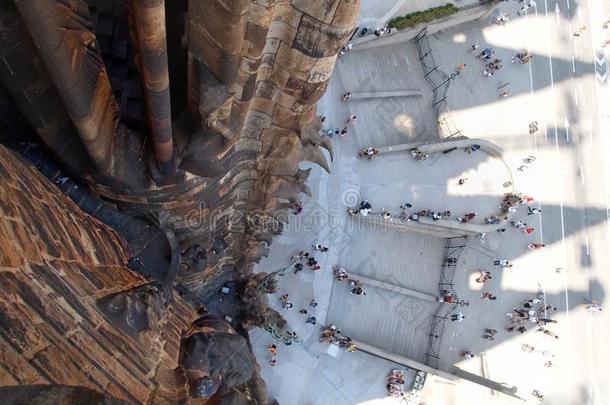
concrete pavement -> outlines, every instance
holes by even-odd
[[[593,317],[584,310],[582,303],[587,298],[603,300],[610,283],[606,271],[608,260],[605,254],[610,243],[608,220],[608,144],[603,135],[607,130],[608,81],[601,80],[607,65],[595,64],[603,38],[609,35],[600,28],[610,12],[608,5],[601,2],[538,1],[537,9],[531,9],[527,16],[516,17],[517,3],[501,3],[500,8],[511,16],[511,22],[501,27],[477,24],[438,34],[431,41],[436,61],[443,70],[451,72],[458,63],[467,63],[467,70],[451,83],[448,101],[452,118],[465,135],[490,139],[504,148],[507,160],[514,169],[524,164],[522,159],[533,154],[537,159],[522,172],[516,172],[519,190],[536,198],[544,213],[538,217],[521,212],[517,218],[535,225],[536,231],[532,239],[513,233],[488,235],[485,241],[499,256],[511,259],[516,265],[511,271],[499,272],[491,265],[492,258],[476,254],[466,255],[458,270],[456,290],[470,292],[470,299],[490,316],[473,318],[473,323],[455,325],[445,347],[444,365],[459,361],[456,352],[467,348],[481,354],[478,358],[460,362],[461,366],[495,379],[516,384],[527,395],[534,387],[545,394],[545,403],[571,403],[602,404],[607,394],[607,376],[599,369],[609,357],[606,335],[610,326],[607,317]],[[519,336],[502,332],[505,322],[502,315],[522,300],[535,296],[539,282],[550,303],[561,310],[552,317],[560,322],[552,328],[561,338],[557,341],[531,331]],[[493,78],[481,79],[482,63],[466,53],[467,46],[476,40],[494,48],[498,57],[504,60],[504,66]],[[483,401],[487,394],[468,383],[452,389],[449,394],[429,389],[427,400],[435,404],[440,395]],[[497,302],[481,301],[476,294],[481,288],[473,280],[479,267],[495,272],[495,278],[483,288],[498,295]],[[527,354],[519,349],[524,342],[554,356],[554,368],[544,368],[545,356]],[[501,330],[495,342],[473,338],[466,329],[481,331],[485,326]],[[509,58],[521,49],[528,49],[535,56],[530,65],[513,65]],[[524,246],[530,240],[548,245],[541,251],[526,253]],[[508,81],[511,96],[500,100],[498,85]],[[541,129],[536,135],[528,135],[528,123],[537,120]],[[578,28],[588,26],[578,38],[572,35]]]
[[[505,158],[514,171],[526,156],[534,155],[536,160],[516,176],[517,190],[533,196],[544,214],[532,217],[522,208],[516,218],[534,225],[536,232],[529,237],[510,228],[504,233],[489,232],[484,238],[470,238],[456,269],[455,290],[472,304],[463,310],[467,320],[447,325],[439,364],[446,369],[455,364],[464,370],[518,387],[518,394],[529,399],[533,388],[545,394],[545,404],[604,404],[608,387],[607,375],[602,368],[609,356],[610,321],[606,315],[586,313],[582,304],[585,298],[603,299],[610,282],[606,252],[610,243],[608,220],[609,183],[608,140],[602,135],[610,129],[607,110],[608,82],[600,79],[599,47],[607,31],[600,30],[605,16],[610,16],[610,7],[600,2],[538,1],[538,7],[525,17],[516,17],[519,2],[500,3],[500,8],[512,16],[507,26],[490,26],[488,21],[467,25],[435,35],[431,42],[436,60],[441,68],[450,73],[458,63],[467,63],[467,70],[452,82],[448,94],[452,117],[465,135],[490,140],[505,149]],[[343,140],[333,139],[336,156],[330,177],[315,168],[309,183],[316,197],[306,202],[303,218],[293,218],[287,232],[274,241],[269,258],[262,260],[257,269],[270,271],[283,266],[293,253],[317,241],[332,247],[328,254],[318,254],[323,270],[315,274],[305,271],[281,280],[280,287],[294,297],[295,308],[285,316],[304,339],[304,345],[281,349],[277,368],[266,368],[264,345],[269,339],[263,331],[253,331],[253,345],[272,395],[284,403],[354,403],[385,399],[385,376],[393,364],[381,359],[370,360],[362,353],[341,353],[339,358],[330,357],[317,342],[317,328],[306,324],[297,311],[313,297],[321,303],[314,313],[321,323],[333,312],[333,280],[329,270],[336,263],[372,263],[385,271],[398,246],[417,252],[416,243],[403,235],[390,238],[351,229],[343,207],[357,204],[365,191],[380,199],[387,191],[366,191],[366,175],[372,188],[378,187],[369,165],[381,163],[379,177],[385,174],[382,161],[361,162],[354,156],[359,148],[438,139],[432,113],[430,91],[423,79],[413,44],[406,43],[352,52],[339,63],[326,94],[319,104],[319,113],[327,116],[330,126],[340,128],[351,113],[360,117]],[[503,331],[506,313],[522,301],[537,295],[539,288],[559,311],[552,317],[560,322],[551,328],[561,337],[557,341],[531,330],[520,336]],[[501,404],[514,401],[466,381],[450,382],[429,379],[422,399],[431,404],[470,403]],[[481,63],[465,52],[473,40],[493,46],[504,61],[504,68],[491,79],[480,79]],[[421,90],[422,98],[390,97],[342,103],[339,99],[344,92],[397,90]],[[473,281],[479,269],[492,270],[494,278],[483,287],[497,295],[498,301],[481,301],[482,286]],[[512,65],[509,56],[526,47],[535,55],[532,65]],[[431,292],[439,277],[433,274],[407,287]],[[396,167],[388,172],[405,171],[406,177],[428,176],[421,168]],[[492,260],[508,257],[516,266],[509,270],[498,270]],[[511,97],[498,99],[497,85],[510,80]],[[416,267],[430,265],[438,256],[416,254]],[[500,331],[492,342],[480,337],[486,326]],[[473,360],[462,360],[456,352],[470,349],[478,354]],[[531,242],[546,243],[541,251],[526,252],[525,245]],[[537,119],[541,130],[535,135],[528,135],[528,123]],[[527,354],[520,349],[523,342],[536,347],[538,352]],[[590,27],[579,38],[571,35],[580,24]],[[348,376],[338,385],[328,370]],[[551,357],[554,367],[546,368],[543,363]]]

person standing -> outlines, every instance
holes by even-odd
[[[270,355],[275,356],[277,353],[277,346],[274,344],[267,344],[267,350],[272,354]]]
[[[451,319],[452,321],[461,322],[465,319],[465,317],[461,312],[457,312],[459,313],[453,314],[451,315]]]
[[[602,310],[601,306],[594,300],[589,300],[587,305],[584,307],[591,312],[601,312]]]
[[[455,75],[458,75],[465,69],[466,65],[465,63],[462,63],[458,64],[454,72]]]

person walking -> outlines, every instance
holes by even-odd
[[[269,351],[273,357],[274,356],[277,354],[277,346],[274,344],[267,344],[267,351]]]
[[[460,357],[462,357],[466,359],[471,359],[475,357],[474,353],[470,351],[462,351],[459,353]]]
[[[303,264],[301,263],[295,263],[294,266],[294,274],[297,274],[298,272],[303,270]]]
[[[500,260],[495,260],[494,263],[495,266],[499,266],[504,267],[508,265],[509,263],[508,259],[498,259]]]
[[[316,308],[318,305],[318,303],[314,300],[316,299],[312,299],[309,304],[309,306],[314,307],[312,308]]]
[[[492,278],[491,272],[482,270],[478,270],[480,271],[480,275],[475,281],[482,284]]]
[[[346,92],[342,97],[342,101],[348,101],[351,97],[351,92]]]
[[[314,316],[312,316],[308,318],[305,323],[308,324],[316,325],[317,321],[316,317]]]
[[[452,76],[454,77],[458,75],[465,69],[466,65],[465,63],[462,63],[458,64]]]
[[[587,300],[588,304],[584,307],[591,312],[602,312],[602,309],[600,305],[594,300]]]
[[[461,312],[457,312],[459,313],[453,314],[451,316],[451,320],[457,322],[462,322],[465,318],[465,317]]]
[[[497,300],[497,296],[489,292],[485,292],[481,294],[481,298],[483,299],[492,300]]]
[[[346,123],[346,125],[347,125],[351,123],[355,123],[357,119],[357,116],[355,115],[350,116],[347,120]]]
[[[539,247],[543,247],[546,246],[542,244],[538,244],[530,243],[526,245],[526,249],[529,251],[535,250]]]
[[[492,50],[494,49],[488,47],[488,48],[483,49],[483,50],[478,56],[479,59],[485,59],[487,60],[491,59],[494,54],[495,54],[495,50]]]
[[[511,84],[511,83],[512,82],[509,81],[505,82],[499,85],[497,88],[499,90]]]
[[[527,227],[522,231],[526,234],[530,234],[534,233],[535,229],[532,227]]]
[[[585,26],[581,26],[580,28],[575,31],[573,35],[576,37],[580,37],[580,36],[587,28],[586,24]]]
[[[490,340],[494,340],[497,332],[497,330],[488,328],[486,328],[484,332],[485,332],[483,336],[485,339]]]
[[[532,396],[533,396],[538,400],[540,401],[544,400],[544,395],[540,393],[537,389],[534,389],[532,392]]]
[[[298,201],[294,203],[294,214],[297,215],[301,213],[303,209],[303,205],[301,201]]]
[[[476,41],[472,44],[471,45],[469,50],[468,53],[471,53],[477,51],[479,49],[480,45],[479,41]]]
[[[531,0],[528,2],[523,6],[521,8],[517,13],[519,15],[524,15],[526,14],[528,9],[532,7],[536,8],[536,4],[535,0]]]
[[[529,131],[530,135],[531,135],[535,134],[538,130],[538,122],[536,121],[534,121],[529,124]]]
[[[531,155],[526,158],[522,160],[524,161],[522,162],[530,164],[534,162],[536,159],[536,157]]]
[[[535,208],[527,207],[529,212],[528,211],[528,215],[542,214],[542,210],[538,208]]]

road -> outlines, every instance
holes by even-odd
[[[582,307],[571,310],[570,299],[582,300],[581,294],[569,294],[569,288],[582,287],[590,299],[602,299],[610,287],[609,264],[607,253],[610,243],[609,201],[610,179],[609,141],[610,117],[608,106],[610,99],[607,51],[602,48],[603,42],[610,38],[610,33],[601,27],[610,15],[610,3],[588,0],[575,3],[568,0],[546,1],[538,6],[537,15],[530,23],[536,23],[544,13],[545,37],[549,64],[535,63],[530,67],[550,79],[553,105],[548,122],[553,122],[553,128],[546,132],[547,141],[555,142],[555,167],[547,164],[546,173],[540,179],[556,177],[553,200],[559,203],[559,216],[541,216],[541,239],[561,240],[563,255],[553,258],[560,267],[568,271],[563,272],[566,319],[561,328],[565,340],[561,356],[565,359],[561,368],[562,380],[570,383],[558,386],[562,398],[572,398],[568,403],[607,404],[608,392],[608,375],[602,367],[610,357],[608,341],[610,323],[607,316],[583,312]],[[572,33],[568,41],[560,40],[562,31]],[[559,62],[559,58],[572,60],[571,65]],[[578,208],[567,213],[564,209],[565,205]],[[561,89],[556,89],[554,83],[562,83]],[[579,36],[573,35],[585,26]]]
[[[533,387],[545,393],[545,403],[568,404],[603,404],[608,402],[608,373],[602,368],[610,359],[610,317],[584,310],[585,299],[598,299],[604,307],[610,290],[609,258],[610,242],[610,134],[610,73],[608,62],[610,47],[601,47],[610,37],[610,28],[603,29],[604,22],[610,19],[610,1],[538,0],[525,16],[517,16],[516,12],[523,3],[503,2],[497,7],[511,17],[506,26],[494,26],[484,21],[438,34],[431,44],[437,64],[446,72],[451,72],[459,62],[467,62],[467,70],[451,83],[448,101],[455,123],[467,136],[486,138],[499,144],[505,151],[505,158],[512,163],[518,190],[535,197],[544,214],[533,218],[522,212],[522,219],[536,226],[535,238],[546,248],[534,254],[523,254],[523,238],[507,232],[507,237],[487,236],[498,253],[515,261],[517,270],[502,277],[501,283],[490,286],[511,304],[524,292],[534,291],[538,282],[561,313],[552,316],[560,322],[552,328],[561,337],[557,342],[540,339],[537,333],[511,338],[505,344],[486,345],[479,361],[471,362],[471,371],[486,370],[487,376],[519,386],[521,395],[528,397]],[[463,51],[475,40],[493,48],[506,65],[492,78],[480,79],[482,63]],[[534,368],[518,363],[520,343],[532,343],[556,355],[555,367],[547,370],[539,364]],[[507,61],[524,47],[534,56],[531,65],[515,65]],[[457,329],[447,343],[458,347],[474,337],[469,331]],[[507,99],[499,99],[496,86],[508,80],[511,94]],[[533,136],[527,134],[528,123],[538,121],[540,130]],[[517,169],[530,154],[537,159],[520,173]],[[491,313],[500,310],[497,305],[490,308],[488,323],[499,316]],[[504,403],[505,398],[491,397],[489,403]],[[479,343],[470,343],[477,351]]]

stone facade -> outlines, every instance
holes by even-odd
[[[210,282],[210,277],[234,270],[246,275],[252,263],[259,259],[302,193],[310,193],[305,184],[309,172],[298,169],[299,161],[310,160],[330,170],[323,148],[333,155],[329,141],[320,137],[315,104],[324,93],[339,50],[352,35],[359,6],[359,0],[212,0],[208,1],[180,0],[166,4],[168,28],[179,27],[166,42],[159,39],[165,35],[165,26],[151,23],[139,30],[126,29],[128,22],[150,22],[162,15],[163,1],[71,1],[68,6],[56,0],[47,0],[35,7],[27,0],[16,7],[9,2],[2,5],[0,50],[5,62],[0,68],[2,90],[57,158],[64,162],[73,175],[87,182],[95,195],[114,201],[121,210],[145,215],[175,233],[184,251],[195,241],[209,248],[215,240],[222,240],[224,248],[199,275],[190,274],[180,280],[192,291],[204,295],[219,284]],[[113,113],[112,124],[104,125],[97,138],[82,130],[84,115],[78,112],[80,121],[74,122],[74,100],[78,95],[64,84],[66,77],[82,77],[77,83],[86,83],[89,74],[94,75],[98,89],[113,84],[115,94],[121,94],[119,118]],[[174,90],[171,105],[181,105],[176,100],[184,98],[184,110],[173,110],[173,154],[167,151],[167,121],[169,93],[167,82],[185,82],[183,95]],[[64,42],[57,35],[65,19],[79,21],[77,29],[87,34]],[[166,53],[175,36],[183,39],[181,47],[169,49],[172,60],[184,60],[184,72],[177,67],[167,77]],[[139,98],[148,118],[140,129],[133,125],[133,101]],[[62,47],[60,54],[49,54],[46,34]],[[82,92],[81,104],[99,104],[97,96]],[[68,57],[76,58],[81,70],[65,65]],[[108,68],[88,69],[93,61],[103,61]],[[103,102],[116,106],[112,95]],[[44,28],[33,24],[44,17]],[[99,47],[94,44],[96,32],[100,38]],[[42,92],[32,92],[33,88],[47,89]]]
[[[0,386],[53,385],[79,386],[131,403],[173,403],[198,396],[194,387],[203,376],[213,376],[209,366],[205,364],[206,352],[201,349],[184,352],[192,340],[214,340],[216,351],[228,350],[244,363],[237,379],[234,365],[231,369],[233,384],[227,388],[243,385],[251,379],[255,364],[244,339],[222,320],[203,330],[199,327],[199,314],[174,290],[167,290],[124,266],[130,254],[118,235],[106,225],[85,214],[34,168],[27,165],[0,145],[0,346]],[[224,368],[214,369],[214,375],[223,375]]]
[[[12,320],[3,326],[16,335],[4,335],[0,343],[13,354],[11,372],[1,372],[2,384],[63,383],[111,392],[114,397],[142,402],[156,395],[173,397],[159,373],[176,368],[181,329],[196,316],[176,292],[184,288],[204,302],[228,282],[248,282],[253,265],[262,257],[303,194],[311,195],[306,183],[309,171],[298,168],[301,161],[312,161],[328,171],[332,147],[321,135],[315,104],[325,91],[340,49],[353,34],[360,0],[118,0],[28,1],[0,3],[0,111],[0,118],[10,134],[6,139],[32,142],[31,132],[74,179],[85,183],[91,195],[112,203],[120,211],[146,220],[178,242],[180,252],[197,252],[197,265],[183,265],[171,285],[157,285],[124,267],[130,255],[113,230],[82,214],[70,201],[50,189],[31,168],[17,174],[11,164],[0,166],[6,190],[2,191],[2,239],[16,242],[2,247],[5,291],[21,305],[1,304],[0,311]],[[70,369],[71,356],[100,367]],[[25,333],[27,323],[44,326],[33,334]],[[125,317],[136,315],[138,322],[125,324]],[[2,149],[6,162],[17,162]],[[91,353],[78,348],[90,345],[95,348]],[[165,14],[165,24],[154,24]],[[156,360],[142,359],[144,352]],[[57,358],[44,356],[53,350]],[[69,27],[71,35],[60,35]]]

